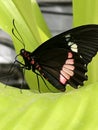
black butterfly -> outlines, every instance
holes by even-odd
[[[88,64],[96,54],[98,50],[98,25],[92,25],[94,24],[90,25],[86,25],[78,27],[62,33],[52,38],[45,42],[32,52],[26,51],[25,49],[21,49],[20,52],[19,56],[20,55],[23,57],[24,61],[25,64],[20,63],[22,62],[16,61],[19,62],[22,66],[22,67],[29,70],[32,69],[33,72],[37,74],[38,74],[37,71],[39,71],[41,76],[42,78],[42,76],[46,79],[56,88],[62,91],[65,91],[66,89],[66,84],[70,84],[72,87],[76,88],[80,85],[82,86],[84,81],[87,80],[87,75],[85,74],[87,71],[87,66]]]

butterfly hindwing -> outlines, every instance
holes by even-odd
[[[77,88],[79,84],[80,85],[83,85],[83,83],[86,79],[87,81],[87,76],[85,74],[87,71],[87,69],[84,62],[78,55],[79,54],[76,54],[66,49],[62,48],[53,48],[55,49],[48,50],[40,55],[39,58],[36,59],[37,62],[37,60],[39,61],[39,65],[41,69],[40,68],[40,73],[43,74],[43,75],[53,86],[62,91],[65,91],[66,87],[65,88],[66,84],[70,84],[72,87]],[[81,78],[78,78],[79,77]]]

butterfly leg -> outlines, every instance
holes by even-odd
[[[50,91],[52,91],[48,86],[46,82],[45,81],[44,77],[40,74],[36,72],[33,72],[36,74],[37,78],[38,88],[39,92],[41,92],[40,89],[39,79],[38,76],[40,76],[45,85],[48,89]]]
[[[39,76],[36,72],[37,81],[38,87],[39,92],[41,93],[39,81],[38,75]]]
[[[29,70],[32,68],[28,66],[27,66],[19,61],[17,60],[15,60],[14,64],[17,63],[18,63],[22,66],[19,67]]]

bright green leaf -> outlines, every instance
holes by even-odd
[[[0,130],[56,130],[93,130],[91,129],[97,130],[98,128],[98,123],[97,119],[98,115],[98,83],[93,83],[93,84],[86,86],[76,90],[75,89],[70,91],[71,92],[59,93],[40,93],[42,94],[32,92],[27,90],[23,90],[21,94],[19,90],[15,88],[7,86],[5,89],[4,85],[0,84],[0,104],[1,102],[0,109]],[[13,26],[12,24],[12,20],[14,17],[16,25],[19,30],[20,33],[23,38],[26,45],[26,48],[31,51],[33,50],[40,44],[51,36],[49,31],[45,23],[38,7],[35,1],[33,0],[26,0],[25,2],[22,0],[1,0],[0,3],[0,15],[1,19],[0,22],[0,26],[11,35],[12,35],[11,30]],[[84,22],[88,19],[89,23],[94,23],[91,18],[92,18],[92,10],[93,9],[89,8],[89,2],[90,4],[95,11],[93,17],[94,20],[97,24],[97,9],[98,1],[94,0],[93,1],[93,2],[87,0],[87,3],[83,0],[77,1],[78,0],[73,0],[74,4],[73,8],[74,10],[74,24],[75,26],[88,23],[88,22]],[[28,72],[27,79],[30,85],[35,84],[34,87],[36,86],[34,76],[32,72]],[[13,38],[14,40],[15,47],[17,51],[19,54],[19,50],[23,47],[19,42],[17,39]],[[80,22],[83,20],[83,23]],[[96,6],[95,4],[96,1]]]

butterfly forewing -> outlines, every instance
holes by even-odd
[[[35,55],[39,55],[43,52],[42,51],[54,48],[64,48],[72,51],[77,53],[82,57],[86,64],[87,64],[91,61],[93,56],[95,56],[98,50],[98,25],[85,25],[83,26],[77,27],[68,31],[62,33],[50,39],[38,47],[33,53]]]

